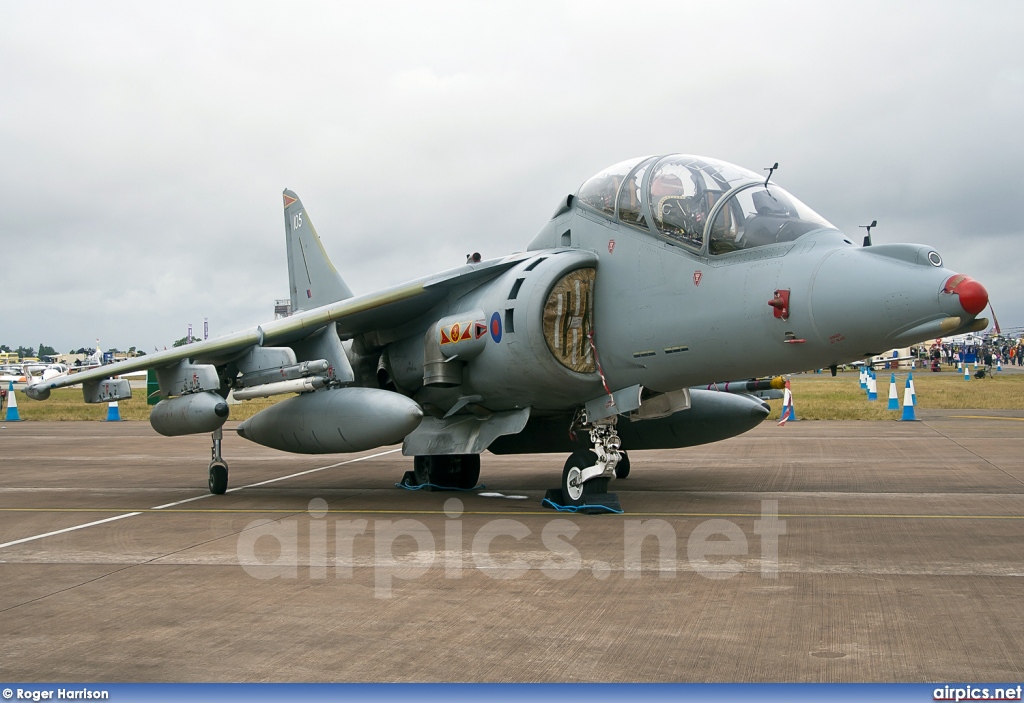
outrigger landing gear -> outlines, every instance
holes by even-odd
[[[223,460],[221,452],[222,444],[222,428],[219,428],[212,433],[211,462],[209,466],[209,489],[211,493],[219,495],[225,493],[227,489],[228,479],[228,464]]]
[[[620,451],[620,440],[615,427],[615,416],[589,425],[584,415],[578,427],[589,431],[595,450],[577,451],[570,455],[563,468],[561,487],[563,504],[574,506],[587,504],[589,495],[606,495],[610,480],[617,475],[616,469],[624,457],[624,453]]]

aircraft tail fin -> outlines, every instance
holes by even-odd
[[[308,310],[352,297],[353,293],[344,281],[330,260],[301,202],[295,193],[286,189],[283,193],[291,307],[293,312],[300,310]]]

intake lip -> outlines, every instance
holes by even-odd
[[[964,311],[971,315],[976,315],[983,311],[989,302],[989,296],[984,286],[972,278],[961,274],[957,274],[948,278],[942,291],[947,294],[958,294],[960,305]]]

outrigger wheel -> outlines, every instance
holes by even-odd
[[[414,473],[417,485],[429,484],[442,488],[472,489],[477,485],[480,472],[480,456],[476,454],[462,454],[458,455],[422,455],[414,457]]]
[[[212,434],[211,462],[209,466],[209,477],[208,481],[209,489],[212,494],[220,495],[226,493],[228,482],[228,464],[223,460],[221,452],[223,431],[222,428],[217,428]]]
[[[213,461],[209,467],[209,489],[212,494],[222,495],[226,492],[228,483],[228,467],[226,462],[220,461]]]
[[[604,477],[595,478],[582,483],[582,471],[597,464],[598,459],[596,452],[589,450],[580,450],[572,453],[566,461],[563,469],[561,487],[563,499],[565,505],[577,506],[586,504],[586,496],[593,494],[606,494],[610,478]]]

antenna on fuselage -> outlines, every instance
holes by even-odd
[[[865,228],[867,231],[863,241],[863,246],[868,247],[872,245],[871,234],[871,229],[877,225],[877,220],[873,220],[869,225],[863,225],[858,227]]]
[[[767,187],[773,172],[779,168],[778,162],[775,162],[772,167],[763,169],[769,172],[764,184],[764,187]]]

